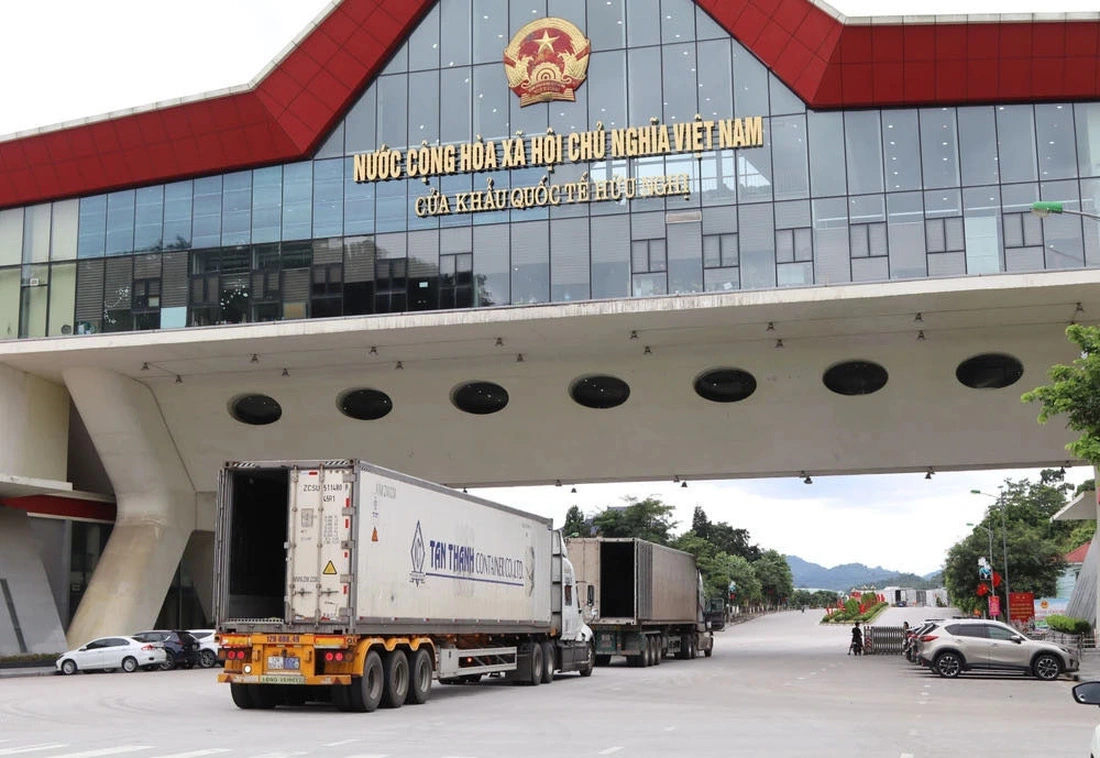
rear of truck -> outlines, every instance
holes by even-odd
[[[560,585],[560,559],[552,549],[550,521],[357,461],[227,463],[220,480],[215,541],[215,612],[225,669],[219,680],[230,683],[234,701],[242,708],[264,708],[313,700],[331,700],[344,710],[372,710],[378,706],[425,702],[433,678],[464,681],[489,673],[516,672],[531,658],[532,640],[544,640],[555,630],[550,592]]]
[[[586,611],[586,621],[596,634],[596,664],[605,666],[614,655],[624,655],[631,666],[657,665],[667,654],[690,660],[700,652],[709,656],[713,648],[713,637],[706,624],[702,582],[691,554],[632,538],[574,538],[566,541],[577,575],[577,583]]]

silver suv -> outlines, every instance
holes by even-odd
[[[1071,649],[1051,643],[1029,639],[1008,625],[995,621],[967,619],[958,619],[936,624],[921,635],[919,656],[921,663],[928,666],[942,677],[953,678],[967,670],[1013,670],[1027,672],[1042,680],[1055,680],[1061,673],[1076,671],[1079,667],[1079,655]]]

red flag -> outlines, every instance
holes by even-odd
[[[1002,582],[1002,578],[1000,574],[996,572],[993,572],[993,577],[992,582],[994,587],[999,587]]]
[[[979,597],[983,597],[991,592],[989,588],[986,584],[979,584],[977,588],[976,593]]]

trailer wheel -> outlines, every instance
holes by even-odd
[[[239,709],[251,709],[254,707],[251,696],[251,692],[246,684],[231,683],[230,688],[231,696],[234,703]]]
[[[522,683],[531,686],[537,686],[542,680],[544,662],[543,659],[543,652],[541,644],[537,642],[532,642],[525,645],[526,656],[529,660],[528,669],[522,673]]]
[[[249,696],[252,703],[252,708],[263,710],[273,710],[279,703],[279,689],[273,685],[251,684],[246,686],[250,688],[250,692]]]
[[[696,640],[694,634],[689,634],[688,637],[688,656],[687,656],[689,660],[695,659],[697,654],[696,645]]]
[[[581,677],[588,677],[592,675],[594,668],[598,663],[599,656],[595,656],[595,648],[592,642],[586,643],[586,657],[585,661],[578,670]]]
[[[555,667],[555,663],[554,644],[548,640],[541,643],[543,655],[543,667],[541,681],[545,685],[553,682]]]
[[[595,657],[595,666],[600,667],[608,666],[610,664],[611,656],[604,654],[596,654]]]
[[[331,688],[331,700],[338,710],[345,712],[351,711],[349,696],[351,685],[333,685]]]
[[[384,690],[384,674],[381,658],[376,650],[370,650],[366,657],[362,676],[358,679],[353,679],[348,692],[349,710],[357,712],[371,712],[376,710],[381,701]]]
[[[689,653],[690,647],[690,636],[685,634],[680,636],[680,648],[677,657],[682,660],[687,660],[692,657]]]
[[[396,649],[390,652],[385,653],[382,661],[384,685],[382,703],[386,708],[400,708],[405,702],[408,694],[410,677],[408,659],[403,649]]]
[[[432,680],[432,663],[429,651],[425,648],[420,648],[411,654],[409,661],[410,678],[406,700],[407,704],[422,704],[426,702],[430,695]]]
[[[662,661],[664,653],[664,647],[661,636],[658,635],[654,637],[654,665],[660,665]]]

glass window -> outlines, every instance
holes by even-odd
[[[164,216],[164,185],[151,186],[137,190],[135,202],[135,226],[134,249],[138,251],[162,250],[164,242],[163,226]]]
[[[75,199],[54,202],[53,209],[51,243],[51,260],[70,260],[76,258],[77,250],[79,206],[79,201]],[[3,260],[3,243],[0,241],[0,261]],[[4,224],[0,219],[0,228]],[[0,230],[0,237],[4,234]]]
[[[56,264],[51,265],[50,274],[48,331],[49,336],[73,334],[73,326],[76,296],[76,264],[72,262]]]
[[[511,134],[509,127],[509,99],[515,96],[508,88],[503,65],[496,64],[474,67],[473,85],[474,101],[473,124],[475,139],[478,134],[486,141],[498,139]]]
[[[991,137],[996,133],[994,108],[986,106],[957,108],[957,115],[963,185],[990,184],[997,183],[1000,177],[995,140]]]
[[[471,141],[472,103],[472,69],[468,66],[440,71],[440,98],[439,109],[447,116],[441,120],[439,137],[442,143],[462,143]]]
[[[613,298],[629,296],[630,284],[629,248],[630,242],[629,217],[623,216],[593,218],[591,222],[591,282],[593,298]]]
[[[738,221],[741,273],[741,286],[746,289],[757,289],[777,286],[776,278],[773,218],[767,206],[755,205],[739,205],[738,210],[739,217]]]
[[[662,75],[663,79],[664,119],[665,123],[691,123],[698,112],[698,87],[696,77],[696,47],[694,43],[667,45],[662,49],[663,57]]]
[[[47,203],[24,208],[22,252],[22,260],[25,263],[49,261],[51,222],[51,205]]]
[[[966,274],[998,273],[1001,269],[1001,258],[1000,189],[996,186],[988,186],[964,189],[963,194],[966,260]]]
[[[1080,175],[1084,177],[1100,176],[1100,103],[1078,103],[1073,106],[1075,112],[1078,161]]]
[[[1085,265],[1084,243],[1082,229],[1082,217],[1070,214],[1052,214],[1040,220],[1045,241],[1045,267],[1049,269],[1077,268]],[[1074,181],[1060,181],[1041,183],[1042,200],[1062,202],[1067,209],[1080,211],[1080,200],[1078,194],[1078,183]]]
[[[864,111],[844,113],[846,158],[848,171],[848,188],[850,193],[857,194],[880,192],[884,189],[883,181],[881,125],[878,111]]]
[[[313,162],[304,162],[286,165],[283,170],[281,240],[307,239],[311,236],[312,224],[312,184]]]
[[[403,231],[407,229],[407,217],[409,205],[407,194],[409,182],[403,179],[394,181],[378,182],[373,185],[376,197],[376,207],[375,230],[380,233],[387,232]],[[359,189],[371,185],[364,183],[353,188],[350,178],[347,190],[349,201]],[[347,216],[349,231],[358,232],[362,230],[351,228],[352,215],[349,208]]]
[[[106,209],[107,204],[105,195],[80,198],[78,242],[78,258],[100,257],[104,254],[105,242]],[[21,250],[22,228],[22,214],[21,209],[14,212],[18,213],[20,226],[15,250]],[[21,254],[17,253],[16,262]]]
[[[345,119],[345,138],[346,152],[350,154],[373,151],[379,147],[377,136],[377,87],[372,84],[352,107]]]
[[[222,176],[214,176],[194,180],[194,203],[192,244],[194,248],[218,247],[221,243],[222,195]]]
[[[410,74],[409,85],[415,96],[410,99],[407,146],[420,146],[425,140],[433,145],[438,141],[440,133],[439,125],[440,107],[440,79],[438,71],[427,71]]]
[[[337,157],[344,154],[345,150],[345,130],[343,122],[339,122],[333,129],[328,136],[315,153],[314,158],[319,159]]]
[[[378,136],[379,142],[391,148],[402,148],[407,146],[408,116],[408,74],[379,77],[376,83],[377,90]]]
[[[546,221],[512,223],[511,272],[511,287],[513,304],[545,302],[549,301],[549,227]]]
[[[20,312],[20,337],[41,337],[46,336],[48,303],[48,287],[49,269],[48,264],[43,263],[38,265],[27,265],[23,267]]]
[[[283,169],[280,165],[256,170],[252,174],[251,241],[255,243],[274,242],[280,240],[282,220]]]
[[[696,40],[695,21],[695,9],[694,4],[680,0],[661,0],[661,19],[660,23],[663,43],[669,44]]]
[[[166,185],[164,189],[164,209],[163,236],[165,249],[183,250],[191,247],[192,217],[192,181],[185,181]]]
[[[758,59],[734,39],[731,43],[733,59],[735,113],[740,117],[745,117],[759,115],[764,116],[769,115],[768,71]]]
[[[501,56],[510,38],[508,31],[508,0],[473,0],[473,64],[495,62],[498,68],[503,68],[500,64]],[[449,35],[443,34],[444,39]]]
[[[334,159],[313,162],[313,237],[320,238],[341,235],[344,231],[344,159]],[[358,203],[353,206],[356,214],[353,218],[361,223],[349,225],[348,234],[361,234],[363,225],[373,232],[373,186],[366,183],[355,186],[353,181],[354,188],[348,190],[365,195],[369,194],[369,202],[357,194]]]
[[[817,282],[823,284],[847,282],[851,280],[851,271],[849,261],[849,239],[847,218],[848,210],[848,199],[839,197],[823,200],[813,200],[812,205],[812,218]]]
[[[505,305],[511,303],[511,270],[509,249],[510,229],[506,223],[497,225],[474,227],[473,232],[475,306]]]
[[[667,227],[667,236],[669,291],[673,294],[703,292],[702,239],[702,225],[698,222],[693,223],[670,223]]]
[[[247,244],[250,240],[251,228],[252,172],[243,171],[228,174],[223,177],[222,218],[222,245],[232,245]]]
[[[13,208],[5,210],[0,210],[0,266],[19,265],[22,261],[23,233],[23,226],[24,212],[23,208]]]
[[[1082,218],[1084,232],[1086,264],[1091,267],[1100,265],[1100,222],[1092,218]],[[1081,210],[1096,214],[1100,208],[1100,180],[1088,179],[1081,181]]]
[[[662,81],[660,48],[643,48],[628,50],[628,93],[629,125],[634,126],[648,125],[651,117],[661,118],[663,111],[663,102],[660,88],[654,84]]]
[[[728,39],[729,33],[710,17],[710,16],[702,7],[697,5],[696,8],[696,36],[698,40],[721,39]]]
[[[1037,179],[1035,134],[1033,106],[1029,105],[1011,105],[996,107],[996,116],[998,151],[1001,181],[1006,183],[1015,182],[1033,181]]]
[[[107,199],[106,253],[110,255],[121,253],[132,252],[134,248],[134,232],[135,190],[125,190],[124,191],[109,193]]]
[[[19,266],[0,268],[0,339],[17,339],[20,335],[19,326],[21,303],[21,275]],[[23,209],[18,209],[21,216]]]
[[[846,193],[846,174],[845,167],[843,114],[838,112],[823,112],[809,111],[807,115],[808,141],[810,168],[811,194],[816,197],[842,195]]]
[[[738,200],[742,203],[768,201],[772,199],[772,132],[769,124],[765,124],[764,133],[764,146],[755,148],[737,150],[735,154],[738,182]]]
[[[1075,138],[1075,130],[1072,106],[1068,104],[1035,105],[1040,179],[1045,181],[1055,179],[1071,178],[1077,175],[1077,160]]]
[[[660,0],[631,0],[627,5],[627,23],[628,47],[637,47],[657,45],[661,42],[661,25]],[[651,81],[659,81],[658,78]]]
[[[887,190],[902,190],[919,189],[921,185],[920,143],[916,110],[890,110],[882,112],[882,125],[883,153],[885,160],[886,184]]]
[[[432,8],[429,12],[421,21],[409,38],[409,71],[419,71],[439,68],[440,58],[440,6],[449,3],[442,3]]]
[[[774,200],[806,198],[809,194],[809,181],[807,159],[806,119],[804,115],[772,117],[771,124],[773,151]]]
[[[588,20],[587,33],[594,51],[599,51],[624,48],[626,44],[625,0],[606,0],[602,2],[588,4],[587,13]]]
[[[769,72],[770,107],[770,111],[773,116],[787,114],[802,113],[806,111],[806,104],[774,74]]]
[[[440,28],[448,32],[440,35],[440,62],[442,67],[447,68],[455,66],[469,66],[472,61],[471,43],[473,22],[476,17],[471,11],[469,3],[445,2],[439,4],[440,12]]]
[[[593,54],[585,87],[589,101],[589,110],[594,127],[596,121],[601,121],[606,129],[628,127],[627,116],[626,83],[626,52],[620,51]]]
[[[920,125],[921,153],[925,188],[954,187],[959,185],[959,168],[955,108],[930,108],[919,110]]]
[[[914,278],[927,276],[926,251],[924,233],[924,217],[922,192],[887,194],[890,278]]]
[[[551,299],[555,302],[565,302],[591,299],[590,279],[589,236],[588,218],[574,218],[555,221],[550,227],[550,259],[553,263],[550,269],[551,277]]]
[[[698,83],[699,111],[704,119],[713,120],[729,118],[734,113],[732,99],[732,62],[730,46],[730,39],[726,39],[698,43]]]

